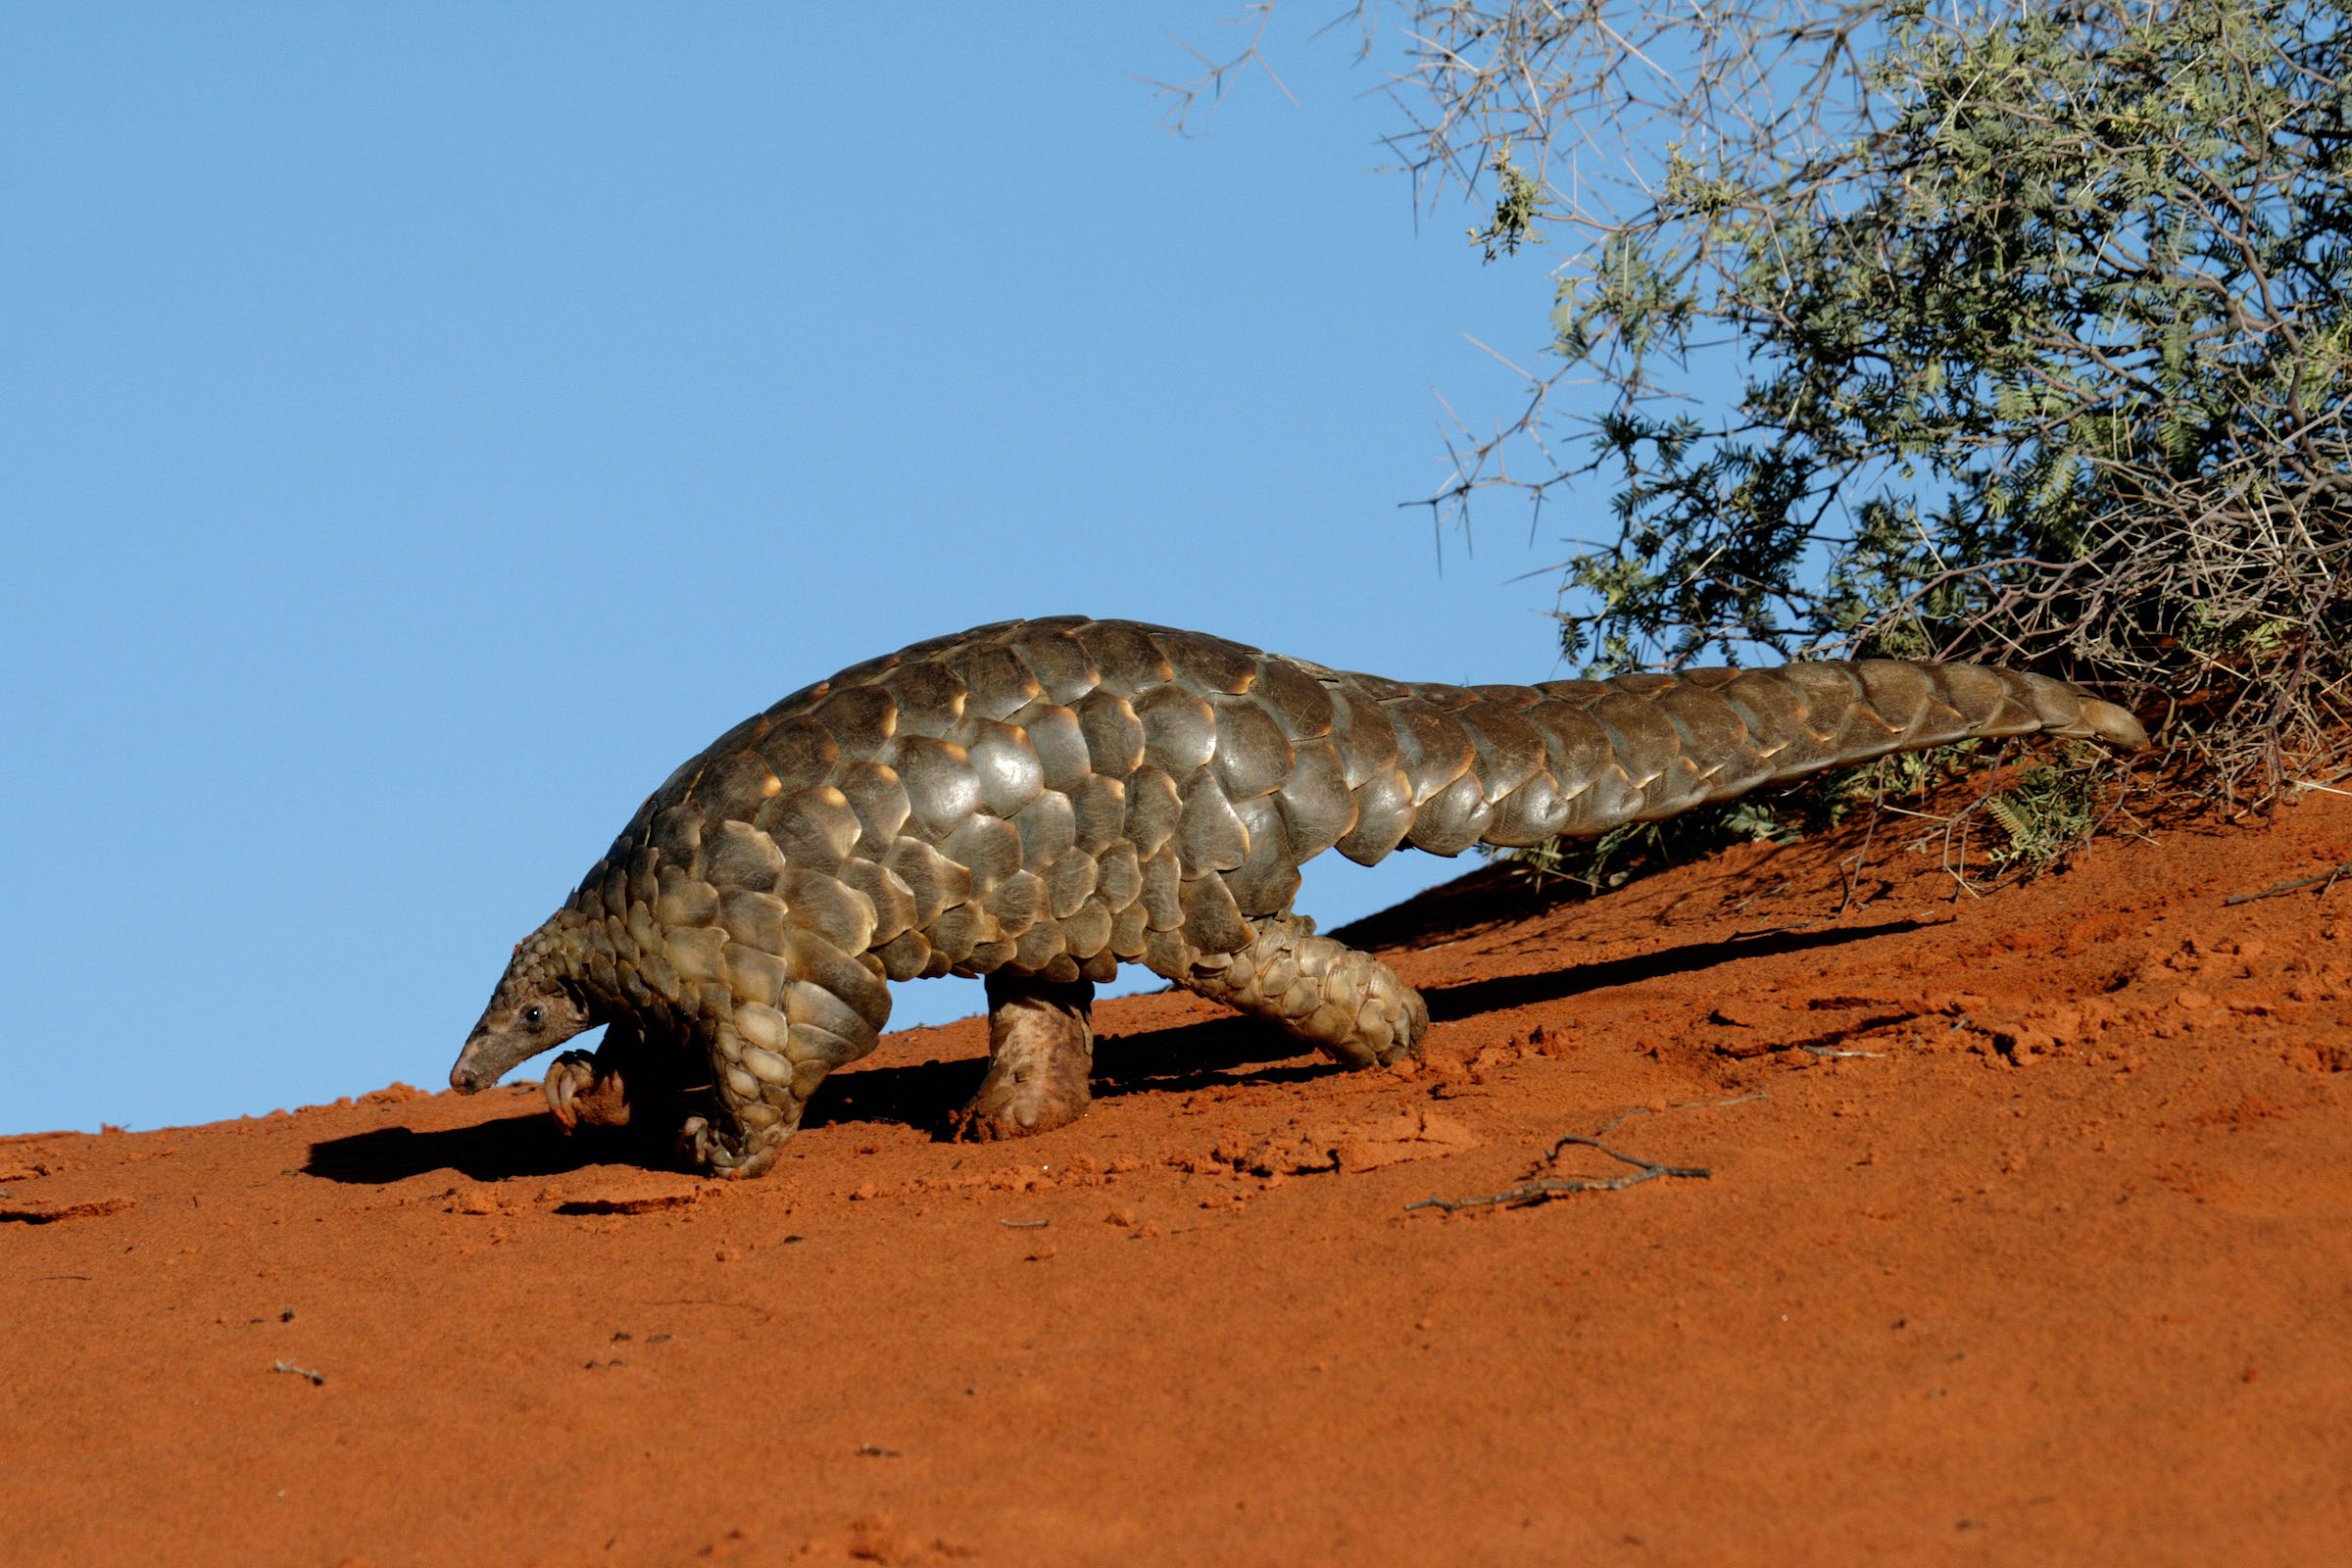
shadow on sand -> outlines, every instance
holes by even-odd
[[[382,1185],[445,1168],[481,1181],[560,1174],[597,1163],[627,1162],[653,1168],[689,1168],[653,1129],[582,1129],[567,1138],[533,1095],[525,1111],[465,1127],[429,1132],[392,1127],[314,1144],[304,1172],[337,1183]],[[1183,1094],[1217,1085],[1298,1083],[1342,1071],[1267,1025],[1234,1015],[1098,1042],[1093,1092],[1099,1102],[1140,1094]],[[1423,991],[1434,1021],[1446,1022],[1711,967],[1740,958],[1827,948],[1915,930],[1936,922],[1903,921],[1814,931],[1779,931],[1728,942],[1692,943],[1651,954],[1553,970],[1469,981]],[[893,1122],[944,1140],[953,1114],[977,1089],[985,1064],[967,1059],[855,1068],[835,1075],[808,1109],[804,1127]]]
[[[1782,930],[1725,942],[1696,942],[1655,953],[1541,972],[1462,982],[1451,986],[1423,989],[1434,1022],[1451,1021],[1634,983],[1701,970],[1734,960],[1832,947],[1927,928],[1937,921],[1899,920],[1867,926],[1840,927],[1816,931]]]
[[[600,1163],[626,1162],[656,1168],[686,1168],[662,1141],[631,1129],[583,1128],[567,1138],[535,1092],[527,1102],[515,1097],[522,1110],[468,1126],[429,1131],[395,1126],[313,1144],[302,1174],[350,1185],[383,1185],[445,1169],[483,1183],[515,1177],[553,1176]]]

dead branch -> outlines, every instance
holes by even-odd
[[[1875,836],[1875,832],[1885,803],[1886,759],[1881,758],[1874,768],[1872,806],[1866,823],[1862,845],[1852,856],[1840,860],[1838,864],[1844,883],[1843,896],[1832,918],[1841,917],[1852,905]],[[1851,871],[1845,870],[1850,860]]]
[[[1550,1158],[1571,1145],[1592,1148],[1605,1155],[1637,1168],[1632,1174],[1614,1178],[1542,1178],[1504,1192],[1457,1200],[1432,1198],[1405,1204],[1406,1210],[1433,1207],[1451,1213],[1462,1209],[1486,1206],[1529,1206],[1571,1193],[1622,1190],[1662,1176],[1704,1180],[1712,1175],[1710,1168],[1671,1166],[1640,1158],[1608,1147],[1597,1140],[1570,1134],[1554,1144]]]
[[[2260,892],[2232,895],[2225,899],[2226,906],[2232,906],[2278,896],[2315,886],[2320,887],[2323,895],[2340,878],[2352,872],[2352,861],[2346,861],[2322,876],[2280,883]]]
[[[1710,1179],[1711,1168],[1668,1165],[1632,1155],[1605,1145],[1599,1138],[1630,1117],[1650,1112],[1650,1107],[1634,1107],[1608,1120],[1594,1136],[1567,1135],[1557,1141],[1544,1157],[1544,1163],[1555,1162],[1562,1151],[1572,1146],[1591,1148],[1609,1157],[1636,1168],[1633,1173],[1615,1178],[1542,1177],[1503,1192],[1451,1200],[1434,1197],[1403,1205],[1407,1211],[1433,1207],[1450,1213],[1463,1209],[1493,1206],[1514,1207],[1535,1205],[1572,1193],[1620,1191],[1659,1177]],[[1671,1108],[1719,1108],[1768,1098],[1758,1092],[1716,1102],[1676,1102]]]

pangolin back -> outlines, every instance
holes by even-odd
[[[728,732],[657,790],[573,898],[579,913],[707,934],[704,969],[716,979],[726,946],[778,954],[795,930],[813,933],[845,959],[871,953],[890,979],[1012,967],[1070,979],[1150,956],[1155,934],[1178,932],[1196,953],[1233,952],[1250,939],[1243,920],[1287,908],[1304,861],[1330,848],[1367,865],[1403,844],[1447,857],[1480,843],[1515,847],[1653,819],[1825,768],[1969,737],[2038,732],[2144,742],[2132,715],[2056,680],[1983,666],[1870,661],[1463,688],[1338,671],[1194,632],[1072,616],[1003,623],[917,644],[809,686]]]

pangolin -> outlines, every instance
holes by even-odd
[[[1334,670],[1202,634],[1127,621],[1063,616],[1004,622],[915,644],[805,688],[725,733],[654,792],[558,912],[520,943],[450,1074],[456,1089],[477,1092],[525,1059],[600,1023],[612,1026],[597,1054],[564,1053],[546,1074],[547,1097],[560,1122],[624,1123],[657,1100],[675,1107],[681,1146],[710,1171],[752,1177],[771,1164],[828,1072],[872,1051],[890,1010],[887,981],[954,973],[987,977],[992,1065],[957,1124],[967,1138],[1016,1137],[1068,1123],[1088,1108],[1093,989],[1126,961],[1280,1027],[1349,1066],[1388,1063],[1415,1050],[1429,1023],[1423,1001],[1381,961],[1316,933],[1292,907],[1302,863],[1329,849],[1368,865],[1403,844],[1445,856],[1653,820],[1833,766],[1970,737],[2041,733],[2144,745],[2132,715],[2060,681],[1969,664],[1863,661],[1456,688]]]

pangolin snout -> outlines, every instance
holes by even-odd
[[[484,1042],[485,1036],[479,1030],[467,1042],[450,1070],[449,1079],[452,1088],[462,1093],[475,1093],[490,1086],[502,1074],[498,1072],[484,1072],[477,1058],[477,1050]]]

